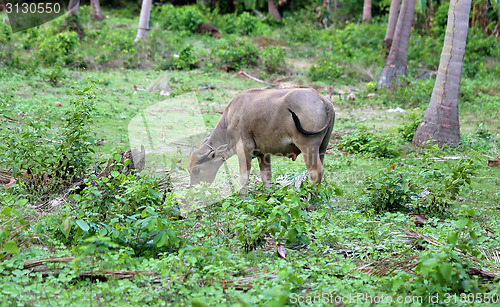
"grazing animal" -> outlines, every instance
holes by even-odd
[[[267,187],[271,187],[271,155],[286,156],[294,161],[301,152],[304,156],[304,160],[309,173],[310,180],[314,183],[320,183],[324,172],[323,161],[334,124],[335,114],[332,103],[313,89],[254,89],[246,91],[236,96],[225,109],[222,116],[211,135],[203,142],[199,149],[191,154],[188,164],[188,168],[192,186],[201,182],[213,183],[218,170],[225,160],[236,153],[239,161],[240,178],[239,182],[242,187],[245,194],[251,168],[251,159],[257,156],[263,184]]]

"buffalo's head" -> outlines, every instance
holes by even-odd
[[[225,159],[224,154],[227,148],[227,145],[222,145],[215,149],[208,144],[204,143],[198,150],[191,153],[188,164],[188,169],[190,176],[190,184],[193,185],[199,184],[201,182],[212,183],[215,179],[218,170],[223,163]]]

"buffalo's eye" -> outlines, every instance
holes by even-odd
[[[199,168],[193,168],[192,171],[192,173],[196,175],[199,174],[200,170]]]

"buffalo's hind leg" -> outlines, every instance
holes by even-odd
[[[257,158],[258,158],[259,166],[261,174],[262,181],[265,187],[271,187],[271,180],[272,176],[271,167],[271,159],[269,154],[266,154],[262,155],[258,155]]]
[[[324,168],[323,166],[322,159],[320,156],[319,150],[316,146],[316,148],[310,148],[300,149],[303,153],[305,163],[309,173],[309,177],[312,183],[317,184],[321,183],[324,172]]]

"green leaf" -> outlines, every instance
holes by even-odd
[[[439,266],[439,270],[442,275],[444,278],[448,283],[451,282],[452,272],[452,264],[448,263],[444,263]]]
[[[114,170],[111,172],[111,176],[113,177],[117,177],[121,174],[117,171]]]
[[[288,232],[288,239],[289,241],[293,241],[296,237],[298,233],[296,229],[290,229]]]
[[[456,243],[458,239],[458,234],[456,233],[451,233],[448,237],[448,242],[451,244],[456,244]]]
[[[2,214],[6,216],[10,216],[10,214],[12,210],[12,208],[10,207],[4,207],[1,212],[2,212]]]
[[[17,245],[14,241],[10,240],[12,241],[7,241],[4,245],[4,251],[11,254],[18,254],[19,252]]]
[[[81,220],[77,220],[76,223],[80,228],[82,230],[85,232],[88,232],[89,228],[90,228],[88,224],[84,221],[80,219]]]
[[[470,222],[470,219],[468,218],[463,218],[459,220],[455,223],[455,224],[458,229],[461,230]]]

